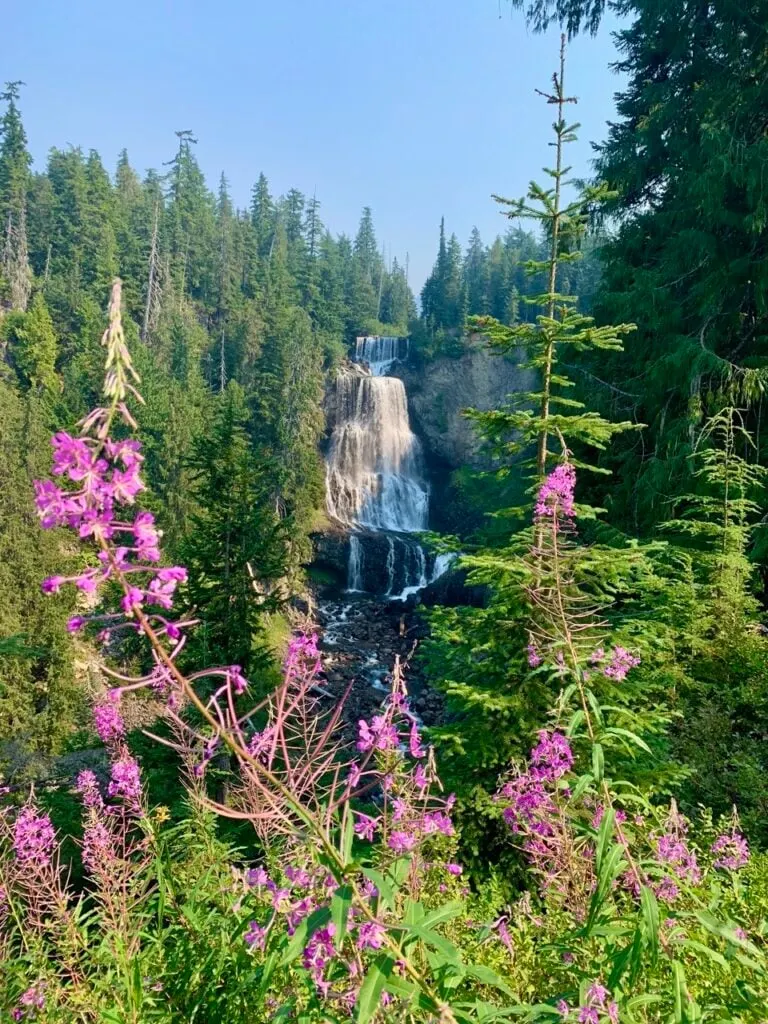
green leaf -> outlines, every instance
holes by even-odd
[[[335,936],[340,948],[341,944],[346,936],[349,911],[351,907],[353,894],[351,885],[345,885],[337,889],[331,900],[330,908],[331,920],[335,927]]]
[[[644,885],[641,888],[641,904],[648,942],[654,958],[656,957],[658,951],[659,939],[659,910],[657,901],[655,895],[651,889]]]
[[[511,998],[516,998],[513,991],[496,971],[484,965],[464,965],[464,969],[467,975],[475,978],[482,983],[498,989],[503,992]]]
[[[387,878],[379,871],[371,868],[363,867],[362,872],[364,876],[374,883],[377,889],[379,904],[384,908],[388,909],[394,906],[395,900],[395,891]]]
[[[727,969],[728,964],[724,956],[716,950],[710,947],[705,944],[695,940],[686,939],[681,945],[695,950],[704,955],[721,966]]]
[[[430,928],[439,923],[453,919],[461,913],[464,908],[463,902],[459,901],[451,901],[428,913],[424,918],[422,923],[424,927]]]
[[[354,816],[349,804],[346,804],[344,810],[344,818],[342,823],[340,849],[341,857],[344,865],[347,866],[352,859],[352,851],[354,839]]]
[[[604,810],[600,824],[596,846],[595,861],[597,871],[600,872],[607,848],[612,838],[615,819],[615,812],[612,807]]]
[[[603,781],[604,773],[604,753],[601,743],[595,743],[592,748],[592,762],[593,774],[596,782],[599,783]]]
[[[604,735],[615,735],[623,737],[627,739],[639,747],[647,753],[652,754],[651,749],[643,739],[633,732],[623,728],[613,726],[608,728],[604,731]]]
[[[358,1024],[366,1024],[372,1018],[379,1006],[382,992],[388,979],[392,974],[395,962],[391,956],[382,953],[370,966],[359,992],[355,1010],[356,1014],[355,1018]]]

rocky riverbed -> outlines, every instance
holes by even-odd
[[[344,718],[351,723],[376,713],[390,688],[392,668],[398,658],[403,670],[413,709],[427,727],[440,721],[444,703],[440,695],[424,687],[413,664],[414,655],[419,642],[429,631],[418,615],[398,602],[387,602],[354,595],[342,595],[338,598],[321,600],[316,604],[316,617],[320,635],[320,648],[324,674],[323,687],[337,699],[341,699],[349,688]]]

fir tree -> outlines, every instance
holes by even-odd
[[[21,82],[6,82],[6,87],[0,98],[7,106],[0,122],[0,226],[2,230],[2,265],[6,288],[8,305],[12,309],[24,312],[31,292],[32,278],[28,256],[27,223],[27,190],[29,184],[31,157],[27,149],[27,141],[17,104]]]
[[[621,348],[620,336],[634,329],[632,325],[595,327],[594,319],[577,312],[575,298],[560,292],[558,274],[561,266],[578,260],[582,254],[575,248],[586,228],[587,209],[606,200],[606,186],[587,186],[572,202],[563,201],[569,168],[564,165],[564,146],[573,141],[578,126],[565,121],[565,105],[573,101],[564,92],[565,41],[562,37],[560,71],[553,76],[553,93],[543,95],[548,103],[557,107],[557,119],[554,124],[556,164],[545,170],[554,183],[549,189],[532,182],[526,198],[516,201],[494,197],[509,209],[508,217],[533,219],[543,227],[549,244],[545,260],[529,260],[526,270],[533,275],[546,274],[546,292],[526,298],[522,301],[543,308],[535,323],[521,323],[510,326],[488,317],[472,318],[471,327],[487,336],[493,349],[503,353],[526,352],[524,367],[536,375],[538,388],[515,395],[517,408],[470,413],[481,433],[491,444],[495,454],[508,458],[536,446],[532,464],[536,480],[542,480],[552,462],[571,450],[587,447],[603,448],[614,435],[631,428],[631,422],[612,423],[594,411],[585,411],[585,403],[569,395],[574,383],[558,368],[564,350],[579,352],[590,349],[614,351]]]
[[[194,517],[194,536],[181,548],[190,573],[189,596],[205,623],[198,642],[205,644],[208,654],[226,664],[237,663],[248,673],[264,664],[263,615],[280,607],[285,594],[277,585],[286,570],[287,533],[273,501],[266,463],[253,453],[247,429],[248,415],[244,392],[236,383],[231,381],[221,399],[209,432],[197,440],[190,463],[195,475],[194,496],[199,510]]]
[[[42,293],[37,292],[27,313],[9,313],[0,324],[0,335],[9,361],[16,371],[21,385],[25,388],[34,388],[53,396],[61,390],[61,382],[56,372],[56,361],[58,349],[53,323]]]

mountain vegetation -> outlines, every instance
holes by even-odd
[[[309,1024],[482,1024],[511,1019],[589,1024],[763,1024],[768,1003],[768,562],[764,394],[768,377],[766,165],[768,9],[751,0],[511,0],[532,28],[563,27],[559,66],[541,100],[554,115],[551,164],[521,199],[494,196],[511,227],[488,245],[475,228],[465,246],[440,223],[435,263],[416,305],[405,260],[384,258],[367,206],[354,240],[322,224],[320,200],[293,189],[277,197],[259,174],[248,209],[236,209],[224,174],[213,190],[196,162],[194,133],[179,130],[170,158],[141,179],[124,151],[111,173],[95,151],[51,149],[45,169],[33,170],[22,115],[22,83],[5,84],[0,134],[0,1016],[43,1024],[297,1021]],[[393,664],[389,691],[372,714],[350,721],[327,689],[313,623],[315,535],[328,530],[323,473],[327,386],[365,335],[410,337],[411,371],[427,375],[475,352],[516,367],[524,384],[500,406],[464,411],[482,444],[482,469],[458,468],[493,528],[456,516],[458,536],[428,541],[458,555],[450,570],[460,597],[430,608],[402,607],[422,638],[409,665]],[[591,181],[573,180],[567,153],[579,130],[567,80],[566,37],[596,31],[608,10],[622,16],[616,36],[624,84]],[[408,673],[442,700],[439,724],[425,729],[406,687]]]

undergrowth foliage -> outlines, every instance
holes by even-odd
[[[464,1022],[540,1018],[581,1022],[764,1021],[767,981],[765,953],[768,867],[761,856],[751,857],[737,819],[688,821],[672,804],[651,804],[639,787],[614,776],[612,766],[644,743],[605,694],[622,685],[639,660],[635,652],[611,641],[599,611],[582,597],[570,567],[576,474],[566,460],[549,475],[537,493],[525,596],[530,608],[529,663],[555,695],[526,763],[513,765],[499,784],[496,804],[528,866],[528,887],[508,906],[491,885],[471,892],[457,857],[451,797],[443,794],[432,752],[424,747],[399,668],[380,713],[358,724],[356,741],[345,743],[339,728],[340,709],[323,704],[315,637],[300,635],[291,642],[282,683],[263,700],[249,700],[250,682],[237,664],[186,669],[181,656],[194,621],[173,609],[186,569],[162,564],[161,539],[151,513],[137,509],[143,458],[129,401],[139,401],[138,381],[121,332],[120,284],[115,282],[104,341],[107,355],[105,402],[82,422],[80,436],[54,435],[54,477],[36,486],[41,525],[70,527],[94,556],[76,576],[55,576],[42,583],[47,594],[71,585],[90,597],[88,610],[70,619],[69,629],[95,635],[109,660],[124,636],[140,636],[150,652],[146,670],[134,675],[103,665],[115,686],[94,709],[95,726],[110,755],[108,779],[83,771],[76,786],[82,804],[85,887],[79,892],[69,883],[60,839],[32,793],[20,807],[7,800],[0,816],[0,1004],[13,1019],[34,1021],[315,1021]],[[171,729],[169,743],[179,754],[189,797],[189,819],[174,828],[146,801],[140,765],[127,747],[124,704],[143,690],[162,700]],[[215,819],[223,814],[251,824],[264,854],[250,863],[216,837]],[[211,767],[225,756],[225,789]]]

